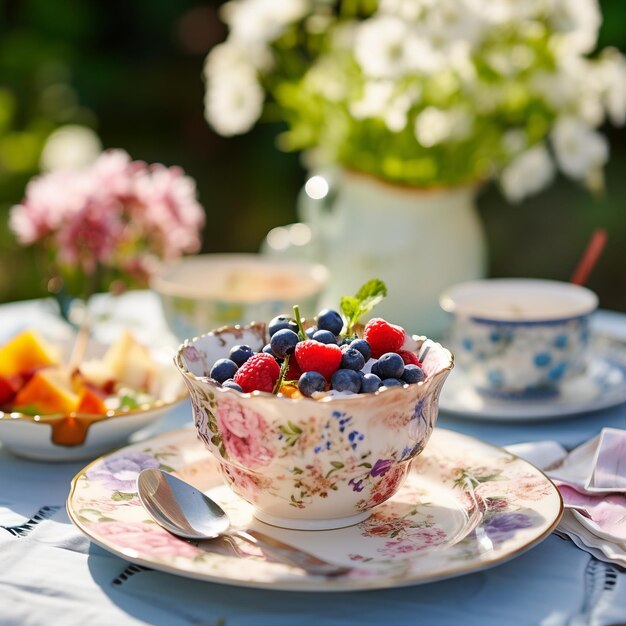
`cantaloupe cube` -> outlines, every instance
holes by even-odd
[[[76,413],[93,414],[105,414],[108,410],[102,397],[94,391],[87,387],[85,387],[80,395],[78,405],[76,409]]]
[[[25,330],[0,347],[0,376],[12,376],[38,368],[58,364],[59,356],[52,347],[47,344],[35,330]]]
[[[59,368],[45,368],[37,371],[29,381],[17,394],[13,403],[15,410],[19,411],[20,407],[27,408],[29,413],[53,414],[60,413],[67,414],[76,410],[79,398],[72,390],[69,374]]]

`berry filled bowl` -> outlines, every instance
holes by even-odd
[[[341,313],[326,309],[310,322],[301,321],[297,305],[292,316],[277,316],[269,324],[255,323],[245,327],[224,327],[184,342],[174,360],[189,389],[197,432],[217,460],[224,479],[234,492],[255,507],[255,516],[263,522],[286,528],[314,530],[338,528],[358,523],[369,516],[373,508],[391,498],[404,482],[412,460],[424,449],[436,423],[440,391],[454,363],[449,350],[424,337],[410,336],[402,328],[375,317],[363,327],[357,322],[387,293],[383,283],[372,279],[353,298],[342,298]]]
[[[95,341],[88,342],[83,360],[73,363],[70,353],[76,356],[75,341],[51,341],[34,329],[26,329],[0,346],[0,440],[3,446],[19,456],[46,461],[70,461],[92,459],[124,443],[133,433],[150,424],[187,397],[185,388],[171,361],[171,350],[165,348],[153,349],[139,343],[130,332],[124,330],[113,344],[105,346]]]

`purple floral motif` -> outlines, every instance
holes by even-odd
[[[384,476],[387,472],[396,462],[392,459],[379,459],[372,468],[370,472],[371,476],[377,477],[380,476]]]
[[[487,535],[492,541],[499,542],[505,541],[515,535],[516,531],[521,529],[533,527],[534,523],[533,519],[528,515],[524,513],[514,512],[505,512],[492,516],[484,525],[484,529]]]
[[[188,362],[197,362],[203,359],[198,349],[194,346],[189,345],[184,347],[183,352],[184,359]]]
[[[354,491],[360,493],[364,488],[364,478],[358,479],[352,478],[348,483]]]
[[[87,471],[87,476],[90,480],[101,483],[105,487],[114,490],[126,493],[136,493],[136,480],[139,473],[145,469],[155,469],[159,468],[160,464],[159,460],[147,454],[140,452],[125,452],[119,455],[114,455],[105,459],[93,468]]]

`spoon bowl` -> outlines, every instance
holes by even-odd
[[[179,537],[194,541],[215,539],[219,537],[229,537],[246,541],[256,546],[269,555],[281,561],[305,570],[310,574],[325,576],[338,576],[346,574],[351,568],[339,566],[320,559],[314,555],[282,542],[261,532],[251,529],[246,530],[231,528],[229,519],[225,511],[214,501],[199,490],[182,480],[162,470],[156,469],[145,469],[137,477],[137,487],[140,500],[147,511],[154,520],[167,531]]]

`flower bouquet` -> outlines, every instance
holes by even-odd
[[[91,165],[80,169],[58,170],[34,179],[28,184],[23,202],[11,209],[9,224],[21,245],[40,245],[51,265],[49,289],[59,298],[63,315],[72,296],[80,296],[86,299],[96,291],[144,285],[160,259],[171,259],[199,249],[201,243],[200,232],[205,219],[204,211],[196,199],[195,182],[179,168],[134,161],[122,149],[103,152]]]
[[[205,66],[207,119],[222,136],[247,132],[260,116],[286,122],[287,130],[278,138],[281,148],[307,151],[308,165],[337,164],[387,181],[421,187],[450,187],[498,179],[507,198],[516,202],[550,183],[558,166],[562,172],[596,190],[602,186],[602,169],[608,158],[607,141],[595,130],[608,118],[613,124],[624,124],[626,116],[626,60],[616,49],[606,49],[593,56],[602,15],[595,0],[302,0],[232,0],[223,6],[223,16],[230,29],[228,40],[212,49]]]

